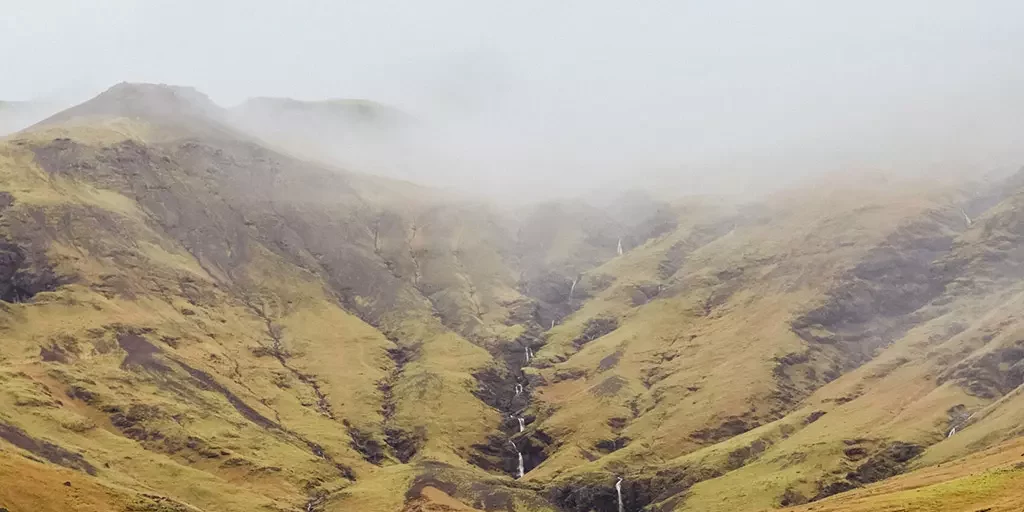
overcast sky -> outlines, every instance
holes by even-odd
[[[519,185],[568,189],[585,177],[594,182],[626,177],[630,172],[662,172],[680,177],[724,180],[742,187],[821,170],[870,167],[989,166],[1024,163],[1024,2],[1010,0],[770,1],[453,0],[365,1],[165,0],[0,0],[0,51],[3,57],[0,100],[53,96],[81,99],[122,80],[193,85],[226,106],[252,96],[285,96],[303,99],[357,96],[394,104],[418,114],[444,120],[464,166],[497,186],[514,174]]]

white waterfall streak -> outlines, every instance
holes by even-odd
[[[963,208],[960,209],[960,210],[966,222],[967,226],[971,226],[973,223],[972,219],[968,216]]]
[[[623,480],[620,476],[615,486],[618,497],[618,512],[624,512],[624,506],[621,489],[621,485]]]
[[[522,455],[519,451],[514,441],[509,441],[513,448],[517,454],[518,459],[517,478],[522,478],[525,472],[524,469],[524,463]]]

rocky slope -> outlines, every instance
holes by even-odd
[[[605,511],[626,510],[760,510],[801,504],[809,510],[870,510],[913,497],[915,510],[1018,510],[1023,502],[1009,490],[1024,474],[1007,450],[1016,450],[1024,359],[1020,320],[1024,184],[1019,176],[954,181],[825,181],[740,206],[701,197],[666,205],[641,194],[626,194],[603,206],[573,199],[507,211],[421,187],[302,160],[303,150],[266,132],[249,134],[236,117],[193,89],[125,83],[0,143],[0,479],[23,483],[0,488],[0,506],[11,510],[468,510]],[[301,108],[288,123],[305,123]]]

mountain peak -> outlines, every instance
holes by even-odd
[[[55,124],[83,117],[106,117],[139,119],[158,126],[184,129],[188,132],[201,134],[222,133],[229,129],[223,123],[224,111],[206,95],[194,88],[164,84],[122,82],[115,85],[91,99],[44,120],[40,124]]]

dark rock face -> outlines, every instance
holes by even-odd
[[[466,457],[470,463],[488,472],[499,472],[515,476],[517,469],[517,463],[515,459],[515,453],[505,437],[501,435],[492,435],[487,438],[487,442],[472,445],[473,451]]]
[[[20,429],[11,425],[0,423],[0,438],[22,449],[56,464],[69,468],[84,472],[90,475],[97,475],[97,469],[84,458],[81,454],[73,452],[49,442],[33,438]]]
[[[945,372],[939,379],[940,384],[949,380],[955,381],[969,394],[980,398],[991,399],[1004,395],[1024,383],[1024,347],[1019,345],[999,349],[986,353],[982,356],[963,361]],[[1022,346],[1024,342],[1019,342]]]
[[[624,354],[624,349],[620,349],[615,352],[607,356],[600,361],[598,367],[598,371],[606,371],[611,369],[615,367],[619,362]]]
[[[511,512],[515,510],[536,510],[550,508],[548,504],[531,489],[515,484],[509,484],[508,479],[477,479],[467,484],[467,471],[439,462],[427,461],[417,465],[418,474],[405,494],[406,508],[402,509],[409,511],[432,510],[436,507],[427,507],[428,503],[422,496],[423,490],[428,487],[437,489],[465,503],[471,503],[475,509],[491,512]]]
[[[411,460],[424,444],[426,437],[426,429],[421,426],[412,432],[396,427],[386,427],[384,432],[385,434],[385,441],[390,448],[397,459],[403,463],[407,463]]]
[[[598,441],[595,445],[593,449],[606,454],[611,453],[623,448],[629,444],[630,438],[622,436],[612,439],[606,439]]]
[[[617,318],[608,316],[601,316],[589,319],[584,325],[583,331],[573,342],[578,348],[588,343],[612,332],[619,327],[619,322]]]
[[[750,417],[737,417],[731,417],[716,427],[703,429],[693,432],[690,437],[698,441],[709,443],[713,443],[725,440],[753,429],[761,425]]]
[[[590,392],[598,396],[613,396],[628,385],[628,381],[624,378],[616,375],[614,375],[605,379],[600,383],[592,388],[591,388]]]
[[[721,476],[721,470],[699,466],[686,466],[661,470],[654,473],[623,477],[622,487],[622,497],[625,510],[650,510],[654,512],[668,512],[680,506],[685,499],[685,492],[694,485],[702,481]],[[568,512],[618,512],[618,497],[615,487],[617,476],[609,475],[599,480],[574,479],[557,483],[548,489],[548,499],[560,510]],[[653,507],[653,503],[658,503],[659,507]]]
[[[770,445],[770,441],[762,439],[758,439],[749,445],[730,452],[728,457],[727,468],[731,470],[740,468],[750,461],[755,459],[761,455]]]
[[[794,332],[810,343],[834,346],[843,358],[845,369],[858,366],[870,358],[876,348],[913,325],[911,315],[941,294],[951,276],[936,262],[952,250],[954,236],[963,223],[956,212],[936,212],[912,224],[900,227],[866,255],[861,262],[842,277],[839,285],[829,292],[826,303],[794,320],[791,325]]]
[[[904,472],[904,464],[924,451],[923,447],[918,445],[900,442],[896,442],[886,447],[883,451],[871,457],[854,471],[847,475],[847,479],[855,483],[864,484],[876,482]]]
[[[380,465],[385,459],[385,453],[384,444],[380,442],[370,433],[359,429],[349,424],[348,423],[347,428],[351,440],[350,446],[362,455],[365,460],[373,464]]]
[[[663,284],[647,282],[634,285],[630,291],[631,302],[633,306],[640,306],[649,302],[662,293],[663,289]]]
[[[854,484],[846,481],[835,482],[829,483],[819,487],[819,492],[808,501],[815,501],[823,499],[827,497],[854,489],[858,486]]]
[[[886,446],[869,457],[853,471],[847,474],[845,480],[819,483],[818,493],[808,501],[816,501],[832,495],[851,490],[867,484],[880,481],[902,473],[906,468],[906,463],[924,451],[924,447],[914,444],[896,441]],[[869,449],[861,445],[870,441],[862,439],[845,440],[846,445],[851,446],[843,451],[848,460],[853,461],[863,460],[869,454]]]
[[[45,260],[40,257],[32,258],[25,254],[22,248],[11,242],[0,238],[0,300],[7,302],[22,302],[27,301],[40,292],[56,290],[64,281],[54,271]]]
[[[804,504],[808,502],[808,498],[799,492],[791,488],[788,488],[779,499],[778,505],[781,507],[795,506]]]
[[[618,512],[618,500],[617,493],[614,487],[615,480],[611,480],[607,485],[589,485],[567,486],[556,488],[552,493],[552,501],[562,510],[569,512]]]
[[[823,411],[815,411],[810,414],[804,419],[804,424],[810,424],[815,422],[825,415],[827,413]]]

